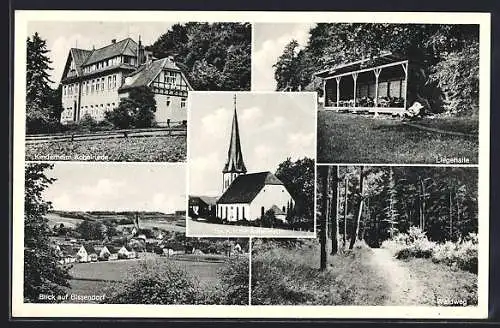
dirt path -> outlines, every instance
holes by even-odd
[[[399,263],[398,260],[393,257],[388,250],[381,248],[374,248],[371,264],[378,270],[380,271],[382,276],[386,278],[390,291],[389,299],[387,300],[386,305],[423,305],[424,303],[423,293],[424,289],[422,285],[414,275],[406,268]]]

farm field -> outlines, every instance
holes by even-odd
[[[53,227],[55,225],[64,224],[65,227],[75,228],[78,224],[82,222],[82,220],[80,219],[66,217],[55,213],[50,212],[46,214],[46,218],[48,219],[48,223],[49,227]]]
[[[294,238],[310,238],[315,237],[315,233],[306,231],[297,231],[284,229],[244,226],[231,225],[208,223],[200,221],[196,221],[188,218],[186,225],[186,235],[193,237],[225,237],[229,236],[234,237],[246,237],[250,236],[255,237],[271,237]]]
[[[87,263],[77,263],[71,268],[70,273],[75,279],[70,280],[71,287],[68,293],[80,295],[102,295],[107,288],[120,288],[120,282],[126,280],[134,269],[144,259],[132,260],[121,260],[105,262]],[[174,260],[170,258],[157,256],[153,254],[148,254],[147,258],[154,258],[160,261],[172,261],[176,265],[184,269],[188,275],[194,277],[203,285],[209,287],[217,285],[219,282],[218,269],[222,267],[224,261],[197,261],[196,256],[190,261],[187,255],[178,260]]]
[[[467,158],[472,163],[478,163],[478,143],[477,139],[458,136],[446,135],[422,130],[408,126],[398,119],[383,118],[375,119],[371,117],[354,114],[338,113],[331,111],[319,111],[318,116],[318,135],[317,150],[318,162],[323,163],[426,163],[432,164],[439,163],[439,159],[448,158]],[[463,133],[477,134],[477,120],[456,118],[445,119],[437,118],[432,120],[425,119],[416,123],[429,127]]]
[[[72,161],[123,161],[146,162],[180,162],[186,160],[186,136],[162,136],[160,137],[125,138],[94,140],[85,140],[69,142],[51,142],[35,144],[26,144],[26,154],[25,159],[28,161],[39,160],[45,156],[63,156]]]
[[[180,232],[185,232],[186,228],[185,227],[185,219],[175,221],[157,220],[153,220],[143,219],[140,224],[142,228],[147,229],[151,229],[155,227],[162,230]],[[117,229],[123,229],[124,227],[128,227],[133,228],[133,223],[128,225],[119,225]]]
[[[147,229],[156,228],[168,231],[183,232],[185,231],[185,220],[183,217],[178,219],[166,219],[166,215],[161,215],[145,214],[143,219],[141,219],[141,227]],[[74,228],[84,220],[81,219],[68,217],[63,214],[53,212],[49,212],[46,216],[48,220],[48,225],[51,227],[63,223],[65,227]],[[118,214],[114,215],[93,215],[89,213],[82,213],[82,215],[95,220],[102,220],[109,219],[113,220],[130,219],[125,215]],[[125,227],[133,228],[133,224],[124,224],[116,226],[119,230]]]

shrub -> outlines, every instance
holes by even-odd
[[[142,261],[131,273],[130,277],[118,288],[111,290],[104,302],[114,304],[202,304],[205,297],[202,293],[197,280],[189,275],[185,270],[169,261]]]
[[[249,261],[248,257],[232,257],[226,261],[223,267],[218,270],[218,274],[221,278],[221,282],[220,286],[216,287],[210,296],[208,296],[209,302],[215,304],[240,305],[245,305],[249,303]]]
[[[433,262],[446,264],[450,266],[474,273],[477,273],[478,265],[478,251],[477,244],[475,244],[473,240],[464,240],[466,241],[453,242],[449,241],[441,245],[438,245],[434,250],[432,257]]]
[[[434,263],[442,263],[450,266],[456,268],[474,273],[477,273],[478,263],[478,237],[476,233],[471,233],[464,238],[456,242],[448,241],[442,244],[438,244],[428,240],[424,232],[420,229],[416,227],[410,227],[408,234],[402,233],[395,235],[392,239],[384,241],[381,247],[388,249],[399,259],[416,258],[431,258]]]

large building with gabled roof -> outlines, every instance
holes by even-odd
[[[268,171],[247,174],[247,169],[244,163],[241,146],[239,132],[239,128],[236,109],[236,95],[234,101],[234,110],[230,140],[228,152],[228,157],[222,171],[223,181],[222,196],[219,197],[216,203],[216,215],[223,220],[230,221],[249,220],[251,221],[262,218],[265,212],[272,210],[277,218],[286,221],[286,217],[289,212],[295,205],[294,200],[281,180],[277,178],[274,174]]]
[[[78,122],[86,113],[98,121],[104,119],[104,113],[117,107],[121,98],[128,97],[130,90],[140,87],[147,86],[154,92],[157,105],[155,120],[160,125],[164,125],[167,121],[174,122],[187,120],[187,94],[192,88],[184,74],[171,57],[157,59],[141,45],[141,41],[137,42],[130,38],[119,41],[112,40],[110,44],[102,48],[89,50],[73,48],[69,51],[61,82],[62,88],[62,101],[63,111],[61,115],[61,123]]]

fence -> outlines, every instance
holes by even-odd
[[[158,128],[136,129],[113,130],[107,131],[102,131],[87,133],[83,133],[79,132],[71,133],[46,134],[28,135],[25,137],[26,144],[35,144],[53,142],[69,142],[89,140],[97,140],[121,138],[157,137],[180,136],[187,136],[187,130],[185,126],[181,126],[179,127],[166,127]]]

